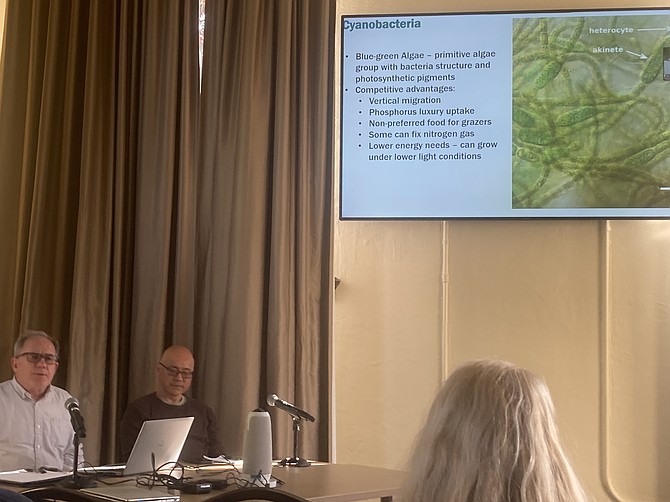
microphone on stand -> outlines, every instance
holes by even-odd
[[[70,418],[73,429],[81,439],[86,437],[86,431],[83,417],[80,410],[78,400],[73,397],[69,397],[65,403],[65,407],[68,411],[70,415]]]
[[[278,463],[283,467],[289,466],[306,467],[311,466],[311,462],[299,457],[298,452],[299,434],[301,421],[306,420],[312,422],[316,421],[314,417],[305,411],[286,401],[282,400],[275,394],[270,394],[267,398],[267,403],[289,413],[292,417],[294,437],[293,438],[293,457],[288,457]]]
[[[288,402],[281,399],[275,394],[270,394],[267,398],[267,403],[271,406],[275,406],[280,409],[289,413],[292,417],[312,422],[316,421],[314,417],[305,411]]]
[[[63,482],[63,486],[70,488],[78,489],[86,487],[92,487],[98,485],[92,479],[79,477],[77,470],[79,459],[79,451],[80,443],[79,439],[86,437],[86,431],[83,417],[80,410],[78,400],[72,396],[65,401],[64,405],[69,413],[71,422],[74,432],[73,444],[74,446],[74,457],[73,464],[72,479]]]

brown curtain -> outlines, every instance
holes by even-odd
[[[43,329],[61,341],[63,358],[55,381],[81,399],[89,433],[84,446],[89,462],[115,461],[116,427],[128,401],[153,389],[154,364],[164,347],[177,342],[195,348],[197,373],[193,391],[218,412],[228,453],[239,455],[244,419],[269,391],[294,400],[320,418],[317,424],[304,426],[305,456],[327,457],[330,224],[331,215],[330,92],[333,3],[302,1],[208,1],[208,46],[201,104],[198,89],[198,0],[8,0],[0,94],[0,359],[9,360],[12,343],[22,328]],[[290,427],[278,415],[275,425],[279,457],[289,453]],[[10,377],[8,364],[0,367],[1,378]]]
[[[248,412],[259,406],[267,408],[266,396],[272,392],[318,416],[317,424],[302,424],[300,456],[328,459],[329,332],[331,220],[332,50],[335,2],[300,0],[207,0],[202,90],[200,195],[198,213],[198,296],[196,322],[197,359],[203,362],[196,387],[208,403],[217,403],[224,436],[233,451],[241,451],[246,415],[229,412],[232,407]],[[273,413],[276,457],[292,456],[292,423],[286,413]]]
[[[2,353],[6,361],[11,354],[11,344],[22,328],[43,329],[61,341],[63,356],[56,382],[77,395],[86,414],[89,433],[85,448],[89,461],[112,460],[115,455],[116,426],[128,400],[146,391],[153,381],[152,365],[165,345],[174,342],[192,344],[195,209],[194,184],[198,95],[198,0],[101,1],[75,0],[10,0],[8,6],[0,128],[0,185],[2,242],[0,250],[2,293],[0,319],[4,335]]]

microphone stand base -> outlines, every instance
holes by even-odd
[[[298,457],[287,457],[278,463],[279,466],[284,467],[292,466],[297,467],[307,467],[311,465],[311,463],[305,459]]]
[[[70,479],[64,481],[58,484],[65,488],[76,489],[96,487],[98,485],[93,479],[78,477],[75,479]]]
[[[63,480],[59,485],[68,488],[75,489],[95,487],[97,484],[92,478],[83,478],[78,474],[77,470],[79,459],[80,435],[76,427],[73,438],[74,452],[72,478]],[[74,421],[73,426],[74,428]]]

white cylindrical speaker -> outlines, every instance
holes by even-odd
[[[248,414],[246,431],[244,441],[242,475],[251,484],[256,486],[271,487],[276,486],[276,481],[272,480],[271,476],[272,468],[272,434],[271,421],[269,413],[262,409],[258,408]]]

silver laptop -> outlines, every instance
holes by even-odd
[[[177,462],[195,417],[182,417],[169,419],[150,420],[144,421],[126,464],[123,475],[131,475],[141,473],[151,472],[166,463]]]
[[[125,464],[117,464],[80,468],[77,472],[92,474],[101,474],[130,476],[135,474],[152,472],[154,468],[159,469],[163,464],[177,462],[195,417],[181,417],[179,418],[148,420],[143,423],[129,457]]]
[[[151,487],[153,488],[135,485],[103,485],[98,487],[81,489],[80,491],[93,495],[97,498],[114,501],[129,502],[157,501],[166,502],[179,502],[180,498],[179,492],[170,490],[161,486]]]

